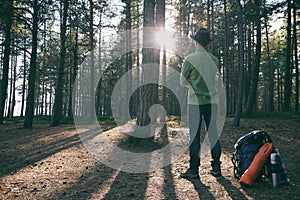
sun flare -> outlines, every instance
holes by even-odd
[[[160,47],[165,47],[165,48],[170,50],[174,48],[175,48],[175,43],[176,45],[175,41],[174,34],[172,31],[164,30],[160,30],[156,32],[154,38],[155,42],[157,42]]]

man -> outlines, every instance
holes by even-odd
[[[189,147],[189,156],[190,154],[189,168],[186,172],[181,174],[181,177],[189,179],[199,178],[198,172],[200,164],[200,134],[202,119],[204,119],[206,127],[206,131],[208,132],[208,137],[211,147],[211,154],[212,158],[211,163],[212,168],[211,173],[214,176],[221,176],[220,160],[221,152],[221,146],[218,137],[218,131],[216,123],[217,115],[217,98],[216,94],[217,92],[215,86],[216,75],[218,71],[218,59],[210,53],[205,50],[211,40],[209,31],[204,28],[200,28],[198,32],[195,35],[191,37],[196,43],[196,51],[193,53],[187,56],[182,68],[180,80],[182,86],[188,87],[188,121],[190,138]]]

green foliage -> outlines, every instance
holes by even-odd
[[[102,125],[116,125],[116,123],[113,116],[99,116],[98,119],[99,124]]]
[[[166,123],[168,127],[179,127],[181,125],[182,127],[182,124],[183,126],[182,121],[180,116],[176,116],[170,115],[171,116],[167,116],[167,120]]]

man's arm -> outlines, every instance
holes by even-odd
[[[182,68],[180,76],[180,84],[183,86],[187,87],[191,84],[189,82],[190,74],[191,64],[187,61],[185,61]]]

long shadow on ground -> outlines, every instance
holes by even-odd
[[[104,199],[110,200],[119,199],[144,199],[148,197],[145,195],[152,195],[151,191],[147,194],[147,188],[150,184],[152,188],[157,186],[152,184],[155,183],[150,183],[152,178],[149,173],[142,173],[136,174],[130,173],[120,172],[116,178],[110,189],[106,194]],[[161,148],[169,143],[168,138],[164,132],[160,138],[159,142],[154,142],[153,138],[143,139],[136,139],[132,137],[128,137],[124,139],[119,142],[118,146],[127,150],[133,150],[136,152],[142,151],[151,152],[157,149]],[[164,199],[176,199],[176,193],[175,191],[173,177],[170,166],[168,166],[163,169],[163,184],[157,185],[159,194],[153,196],[159,196]],[[167,162],[169,158],[170,152],[165,153],[163,159]],[[147,161],[150,165],[151,160]],[[121,189],[123,191],[121,194]]]
[[[33,129],[30,131],[22,131],[25,129],[16,129],[16,133],[6,138],[3,138],[1,146],[0,171],[0,177],[13,173],[24,167],[28,166],[33,165],[37,162],[54,154],[69,148],[80,145],[82,144],[81,139],[83,138],[90,138],[94,137],[99,134],[98,132],[93,130],[82,133],[82,138],[77,135],[74,127],[69,127],[67,128],[62,126],[58,128],[45,128]],[[64,135],[63,131],[64,132],[68,132],[70,131],[74,131],[74,134],[68,135]]]
[[[209,190],[209,189],[205,184],[204,185],[200,179],[190,179],[189,181],[193,184],[194,188],[197,192],[198,193],[199,199],[215,199],[214,197]]]

